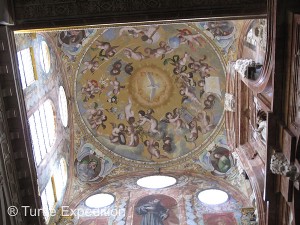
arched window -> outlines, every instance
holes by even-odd
[[[53,106],[51,101],[50,100],[46,100],[38,109],[37,111],[33,113],[34,114],[29,117],[29,124],[30,128],[33,147],[33,150],[35,158],[36,165],[38,166],[43,159],[45,157],[46,153],[50,151],[55,141],[55,120]]]
[[[255,33],[254,28],[251,28],[247,33],[246,37],[245,38],[245,45],[253,50],[255,50],[257,43],[255,39]]]
[[[67,182],[67,167],[66,162],[64,158],[61,158],[60,163],[57,169],[54,174],[54,175],[55,193],[58,201],[62,199],[63,195],[63,192]]]
[[[17,52],[18,61],[21,78],[22,88],[24,89],[34,82],[35,81],[35,77],[33,65],[33,56],[31,48],[27,48]]]
[[[42,204],[43,210],[43,214],[45,218],[46,221],[48,222],[50,218],[51,212],[54,208],[56,201],[55,192],[53,183],[53,179],[51,178],[48,182],[46,186],[41,195]]]
[[[39,57],[40,63],[42,68],[45,73],[48,73],[50,69],[50,53],[49,48],[46,42],[45,41],[41,41],[39,49],[40,55],[39,53]]]
[[[65,92],[63,87],[61,85],[59,88],[59,109],[62,123],[65,128],[68,124],[68,114],[67,101]]]

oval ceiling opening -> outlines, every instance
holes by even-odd
[[[115,197],[113,195],[104,193],[100,193],[102,194],[96,194],[91,196],[86,199],[85,204],[87,207],[92,208],[100,208],[105,207],[110,205],[115,201]]]
[[[168,187],[174,185],[177,181],[174,177],[168,176],[159,175],[155,175],[153,176],[149,176],[141,178],[137,181],[137,185],[138,185],[145,188],[149,188],[156,189]]]
[[[227,193],[221,190],[215,189],[209,189],[207,190],[201,191],[198,195],[198,199],[203,203],[211,205],[215,205],[225,203],[228,199],[229,197]]]

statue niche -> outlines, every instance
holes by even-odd
[[[267,117],[266,113],[262,110],[258,110],[257,114],[257,118],[256,127],[253,127],[254,137],[256,140],[260,140],[264,145],[266,145],[267,135]]]
[[[239,59],[235,62],[234,69],[244,78],[246,78],[251,80],[255,80],[259,75],[262,69],[262,65],[258,63],[251,59]]]

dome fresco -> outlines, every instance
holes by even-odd
[[[192,23],[190,24],[167,24],[131,27],[109,28],[102,29],[93,39],[82,56],[77,72],[75,90],[77,109],[80,115],[82,125],[88,129],[88,133],[93,136],[94,140],[108,151],[123,158],[143,162],[165,162],[183,157],[204,148],[218,133],[222,126],[224,105],[225,83],[225,76],[224,61],[217,45],[204,32],[203,24]],[[230,26],[230,22],[223,25]],[[227,29],[233,33],[233,29]]]
[[[252,188],[244,173],[239,157],[228,144],[227,137],[232,134],[226,133],[224,108],[226,87],[235,77],[228,75],[227,66],[237,59],[243,35],[248,29],[247,24],[253,24],[250,20],[229,20],[227,21],[206,21],[177,23],[137,24],[125,25],[63,28],[59,30],[45,31],[35,34],[17,34],[16,39],[17,50],[33,47],[38,72],[42,73],[34,83],[25,90],[25,99],[29,112],[33,112],[36,104],[49,98],[54,102],[55,110],[58,145],[38,169],[39,186],[44,188],[49,180],[51,169],[61,157],[65,158],[68,175],[66,179],[67,186],[64,191],[63,203],[72,209],[98,210],[98,206],[88,205],[86,201],[91,196],[102,194],[113,195],[114,203],[99,209],[101,216],[81,216],[69,220],[70,224],[78,225],[91,224],[141,224],[152,212],[144,214],[147,205],[162,205],[164,215],[163,224],[202,224],[209,225],[221,222],[232,225],[241,223],[241,208],[253,207]],[[228,194],[228,200],[222,204],[212,205],[201,202],[197,197],[200,192],[212,189],[222,190]],[[140,178],[164,176],[174,179],[174,183],[154,188],[140,184]],[[49,73],[44,72],[39,63],[42,56],[38,51],[43,40],[48,45],[51,61]],[[66,107],[61,107],[59,94],[62,87],[65,92]],[[63,119],[65,112],[69,119],[64,123]],[[145,183],[157,184],[161,182],[150,181]],[[108,217],[106,212],[113,212]],[[97,200],[91,203],[102,203]],[[113,214],[117,211],[124,214]]]

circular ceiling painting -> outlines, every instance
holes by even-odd
[[[201,26],[193,24],[176,24],[130,27],[106,28],[87,49],[80,63],[76,79],[76,94],[77,106],[83,123],[97,141],[108,151],[125,158],[142,162],[164,162],[176,159],[203,148],[211,139],[218,129],[223,114],[225,85],[225,72],[221,57],[212,42],[202,33]]]

